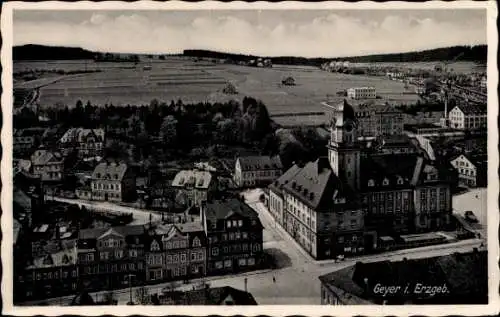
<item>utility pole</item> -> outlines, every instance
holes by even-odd
[[[244,281],[244,286],[245,292],[249,292],[247,290],[247,284],[248,280],[245,276]]]

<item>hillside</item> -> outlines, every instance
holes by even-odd
[[[359,62],[420,62],[443,61],[449,60],[483,62],[487,62],[487,46],[485,45],[471,47],[467,46],[459,46],[414,52],[390,54],[385,54],[362,56],[335,58],[308,58],[288,56],[278,57],[270,57],[273,64],[306,65],[311,65],[318,66],[326,62],[337,59],[342,61]],[[192,57],[226,59],[234,62],[247,61],[258,58],[259,56],[227,53],[203,50],[185,50],[183,55]]]
[[[81,48],[65,47],[60,47],[40,45],[33,45],[29,45],[17,46],[13,47],[13,60],[69,60],[90,59],[94,58],[95,53],[85,50]]]

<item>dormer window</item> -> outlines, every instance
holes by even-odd
[[[383,185],[385,186],[389,185],[389,181],[386,177],[383,181]]]
[[[373,179],[370,179],[368,182],[368,187],[374,187],[375,185],[375,183]]]
[[[159,245],[157,241],[155,239],[151,244],[151,251],[159,251],[160,247],[159,249]]]
[[[403,179],[400,177],[398,177],[397,183],[398,185],[402,185],[403,183]]]

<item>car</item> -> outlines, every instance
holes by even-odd
[[[468,210],[470,211],[466,211],[464,215],[466,220],[470,222],[477,223],[478,223],[478,219],[477,218],[473,212],[473,211]]]

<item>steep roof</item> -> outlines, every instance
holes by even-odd
[[[172,186],[176,187],[180,187],[191,186],[197,188],[203,189],[207,189],[210,185],[212,180],[212,175],[209,171],[193,170],[182,170],[177,173],[172,182]]]
[[[54,152],[46,150],[37,150],[32,156],[31,160],[33,165],[43,165],[51,163],[61,163],[63,160],[62,154],[58,152]]]
[[[145,229],[143,225],[132,225],[128,226],[119,226],[108,228],[98,228],[84,229],[80,230],[79,235],[79,239],[96,239],[100,237],[109,232],[115,232],[116,234],[124,236],[141,235],[145,233]]]
[[[417,181],[420,179],[420,174],[422,170],[423,162],[423,158],[418,155],[419,154],[401,154],[375,155],[362,158],[361,163],[361,189],[374,190],[374,188],[389,189],[396,187],[402,187],[415,186]],[[368,185],[369,180],[374,180],[373,187]],[[402,184],[398,184],[398,180],[403,182]],[[389,183],[383,184],[386,179]]]
[[[98,141],[103,141],[105,133],[103,129],[95,129],[75,128],[71,128],[62,136],[61,141],[72,142],[76,142],[80,143],[85,141],[87,137],[91,136],[95,137]]]
[[[352,192],[348,185],[342,183],[340,179],[335,175],[331,169],[327,158],[321,157],[315,161],[307,163],[304,167],[297,171],[283,186],[284,190],[292,194],[312,209],[319,211],[327,211],[333,208],[334,197],[342,198],[348,198]]]
[[[238,159],[240,163],[241,168],[243,171],[256,170],[269,170],[282,169],[283,167],[281,160],[278,156],[273,157],[267,156],[239,156]]]
[[[462,103],[464,104],[457,104],[456,107],[457,107],[466,115],[473,115],[473,114],[477,115],[481,114],[485,114],[487,113],[487,109],[486,105],[475,105],[467,103]]]
[[[295,164],[291,167],[276,180],[268,186],[275,192],[282,192],[282,189],[284,185],[290,182],[290,180],[302,169],[297,165]]]
[[[257,212],[255,211],[249,206],[246,203],[235,198],[224,200],[219,200],[207,203],[205,210],[206,210],[205,214],[207,218],[212,221],[224,219],[234,214],[238,214],[244,217],[260,222]]]
[[[103,179],[116,180],[121,181],[127,172],[128,166],[126,163],[120,162],[119,163],[113,162],[107,163],[109,162],[100,162],[95,168],[92,174],[92,179]]]
[[[77,265],[77,251],[76,244],[73,242],[71,247],[61,249],[55,252],[46,254],[35,258],[33,260],[27,267],[27,269],[35,269],[66,266]]]

